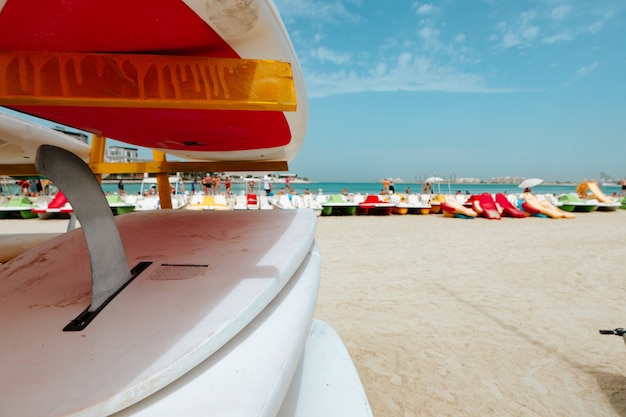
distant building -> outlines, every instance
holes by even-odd
[[[76,131],[69,130],[62,126],[57,126],[52,129],[62,133],[63,133],[74,138],[75,139],[80,141],[86,144],[88,144],[88,136],[84,133]]]
[[[134,148],[121,146],[108,146],[105,151],[105,159],[110,162],[134,162],[138,161],[139,156],[139,152],[138,148]]]
[[[456,183],[473,184],[478,184],[481,182],[480,178],[468,177],[462,177],[456,179]]]

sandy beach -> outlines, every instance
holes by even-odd
[[[626,348],[620,337],[599,335],[598,330],[626,326],[624,268],[626,225],[626,210],[616,212],[579,214],[575,220],[530,219],[504,219],[500,221],[449,219],[439,215],[326,217],[318,218],[317,239],[323,262],[322,279],[316,317],[330,323],[343,338],[357,366],[375,416],[626,416]],[[63,232],[68,221],[36,220],[0,220],[0,233]]]
[[[319,218],[317,235],[323,262],[322,282],[316,316],[330,323],[342,336],[355,361],[376,416],[626,416],[626,349],[620,337],[599,335],[598,329],[626,326],[624,272],[626,211],[580,214],[573,221],[535,218],[494,221],[451,219],[440,216],[330,217]]]

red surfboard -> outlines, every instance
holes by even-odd
[[[265,0],[246,2],[231,0],[209,7],[199,0],[161,0],[157,5],[151,0],[113,0],[102,2],[75,0],[9,0],[0,3],[0,79],[0,104],[15,110],[134,145],[152,148],[190,160],[290,160],[295,156],[303,141],[308,117],[308,107],[303,78],[290,39],[272,2]],[[176,108],[182,90],[192,95],[184,106],[195,100],[194,94],[206,93],[227,101],[237,83],[227,81],[233,75],[228,63],[214,71],[213,66],[202,72],[202,58],[274,60],[290,64],[297,103],[295,111],[254,110],[192,108]],[[158,108],[136,101],[132,105],[82,102],[82,85],[90,82],[96,86],[104,83],[119,96],[151,79],[161,91],[156,92],[176,105]],[[32,105],[19,94],[41,95],[45,100]],[[59,106],[66,92],[75,90],[73,100]],[[50,67],[59,68],[55,83],[40,78],[54,75]],[[142,91],[145,97],[150,97],[150,91]]]

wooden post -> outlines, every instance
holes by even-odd
[[[90,163],[102,163],[104,160],[104,155],[106,142],[106,138],[100,135],[94,134],[92,136],[92,141],[90,155]],[[102,181],[102,174],[94,174],[98,182],[101,183]]]
[[[165,172],[165,173],[156,173],[157,185],[157,189],[159,196],[161,209],[172,209],[171,190],[169,180],[169,173]],[[166,162],[166,154],[161,151],[153,150],[153,158],[155,162]]]

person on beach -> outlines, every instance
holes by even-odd
[[[40,195],[43,194],[43,187],[42,183],[40,179],[36,179],[35,181],[36,195]]]
[[[35,197],[38,196],[38,187],[37,182],[40,180],[36,179],[38,180],[30,180],[29,183],[29,196]]]
[[[390,179],[389,182],[389,192],[390,194],[394,194],[395,192],[395,188],[393,180]]]
[[[626,179],[624,178],[622,178],[621,183],[621,195],[622,197],[626,196]]]
[[[29,181],[25,180],[21,180],[17,183],[20,187],[21,191],[21,195],[26,196],[28,196],[29,192],[28,192],[30,184]]]
[[[124,195],[124,184],[122,179],[120,179],[118,183],[118,189],[119,195]]]
[[[210,184],[211,186],[211,178],[209,173],[207,173],[205,177],[201,182],[203,189],[205,195],[208,195]]]
[[[383,181],[383,187],[382,194],[387,194],[387,193],[389,189],[389,180],[385,178]]]
[[[211,195],[215,195],[216,181],[216,176],[211,175],[209,185],[210,189],[210,193]]]
[[[272,189],[271,178],[269,175],[270,174],[266,174],[263,179],[263,186],[267,196],[269,196],[271,192]]]
[[[227,176],[226,175],[224,184],[225,186],[226,197],[229,198],[231,197],[231,190],[232,184],[230,178]]]
[[[427,194],[431,194],[433,193],[433,189],[429,182],[426,182],[423,187],[423,193]]]
[[[221,177],[220,175],[216,175],[214,179],[214,195],[218,195],[221,194]]]

